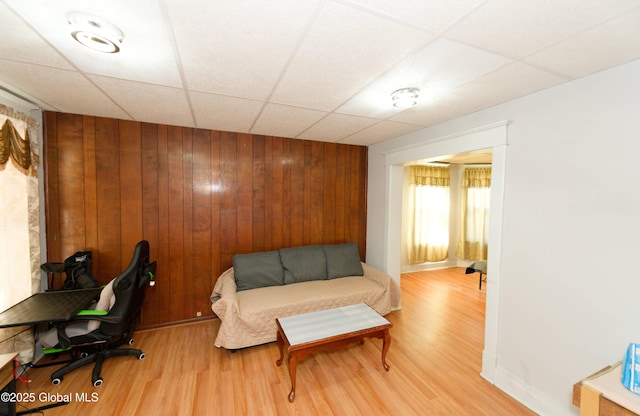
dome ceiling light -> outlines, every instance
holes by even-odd
[[[122,31],[110,23],[102,19],[92,16],[79,13],[73,13],[68,17],[68,22],[72,37],[78,42],[84,46],[96,51],[106,53],[118,53],[123,40],[123,35]]]
[[[399,108],[407,108],[417,105],[418,101],[420,90],[417,88],[410,87],[412,88],[405,88],[399,89],[395,91],[391,94],[393,106]]]

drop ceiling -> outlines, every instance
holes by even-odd
[[[0,87],[32,102],[42,109],[155,123],[352,144],[368,145],[417,130],[640,58],[640,0],[193,0],[0,0]],[[120,54],[105,54],[89,50],[71,39],[66,20],[72,12],[85,12],[109,21],[124,33]],[[419,105],[406,110],[392,107],[390,92],[407,86],[421,89]]]

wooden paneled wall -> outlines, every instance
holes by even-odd
[[[135,244],[142,239],[149,239],[152,260],[157,260],[156,286],[148,289],[143,311],[142,328],[197,318],[198,311],[204,317],[212,315],[209,297],[217,277],[232,264],[232,255],[303,245],[358,242],[362,260],[365,255],[367,164],[367,147],[161,125],[46,111],[44,119],[47,239],[48,261],[60,261],[79,250],[91,250],[93,254],[93,273],[105,284],[129,263]]]

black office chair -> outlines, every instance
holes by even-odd
[[[133,340],[131,336],[143,302],[147,285],[154,283],[153,278],[157,262],[149,263],[149,243],[144,239],[136,245],[132,260],[126,269],[103,289],[96,310],[86,310],[75,316],[73,320],[59,325],[50,332],[48,342],[42,341],[48,337],[41,337],[41,341],[45,347],[44,354],[57,354],[63,351],[71,351],[72,359],[68,364],[54,372],[51,376],[52,384],[60,384],[64,375],[85,365],[95,362],[92,377],[93,386],[101,386],[103,381],[100,375],[103,361],[107,358],[119,356],[135,356],[142,360],[146,355],[140,350],[131,348],[117,348],[127,343],[132,344]],[[55,336],[57,342],[51,342],[51,335]],[[45,348],[47,343],[52,348]]]

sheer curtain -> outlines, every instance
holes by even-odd
[[[449,239],[450,175],[448,167],[422,165],[422,166],[410,166],[410,173],[408,191],[408,221],[407,250],[410,264],[441,261],[446,259],[448,255]]]
[[[462,220],[461,235],[456,254],[459,258],[470,260],[486,260],[488,251],[491,174],[491,168],[465,168],[463,173],[461,199],[462,209]]]
[[[40,289],[40,269],[39,204],[37,166],[39,161],[37,141],[38,137],[36,120],[18,111],[0,104],[0,172],[0,268],[3,272],[0,276],[0,312],[26,298]],[[33,332],[31,327],[14,327],[0,329],[0,353],[11,352],[18,352],[20,362],[29,362],[33,356]]]

